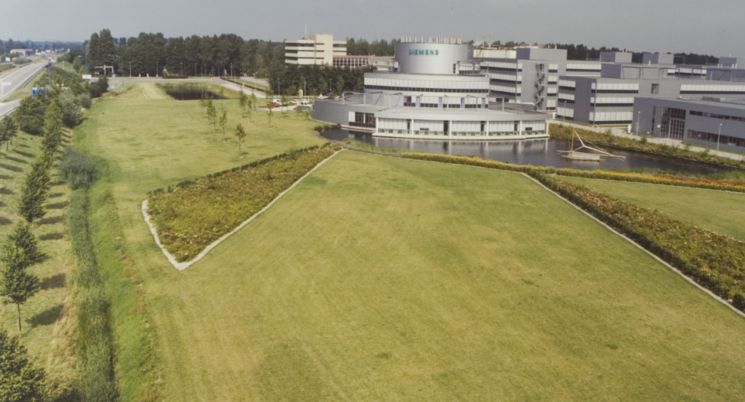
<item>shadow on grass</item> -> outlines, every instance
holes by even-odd
[[[24,170],[18,167],[2,163],[0,163],[0,167],[6,170],[12,171],[15,172],[21,172]]]
[[[41,281],[40,286],[43,290],[49,289],[60,288],[65,287],[66,283],[66,274],[63,273],[45,278]]]
[[[14,192],[6,187],[0,187],[0,194],[5,195],[9,195],[14,194]]]
[[[52,210],[56,210],[65,208],[65,207],[69,204],[65,201],[61,202],[52,204],[48,204],[47,203],[46,208]]]
[[[16,153],[29,158],[33,158],[34,156],[33,154],[26,152],[20,151],[16,149],[15,148],[14,153]]]
[[[45,326],[50,325],[57,321],[61,315],[63,307],[61,304],[56,306],[52,307],[41,313],[27,320],[28,323],[34,327],[39,326]]]
[[[6,156],[5,159],[13,161],[17,163],[28,164],[28,161],[21,159],[9,156]]]
[[[12,222],[9,218],[0,216],[0,226],[3,226],[10,225]]]
[[[55,198],[59,197],[63,195],[63,193],[52,193],[48,195],[48,198]]]
[[[37,221],[38,225],[43,225],[54,224],[59,223],[63,221],[63,217],[61,216],[56,216],[54,217],[49,217],[43,218]]]
[[[56,233],[50,233],[39,236],[39,239],[43,241],[50,240],[59,240],[63,238],[64,236],[63,234],[59,232],[54,232]]]

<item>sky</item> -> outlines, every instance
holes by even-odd
[[[486,0],[262,0],[131,0],[115,2],[108,0],[3,0],[3,14],[13,18],[3,18],[0,24],[0,39],[82,41],[104,28],[110,29],[114,37],[136,36],[141,32],[161,32],[167,37],[234,33],[246,39],[255,38],[278,41],[301,38],[306,33],[331,33],[337,38],[393,39],[403,37],[456,37],[464,40],[517,41],[544,43],[580,43],[593,47],[607,46],[636,51],[697,53],[718,56],[745,56],[745,25],[740,20],[745,13],[745,1],[739,0]]]

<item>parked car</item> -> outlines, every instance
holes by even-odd
[[[275,102],[269,102],[271,103],[267,103],[267,107],[272,108],[281,106],[280,105],[280,104]]]

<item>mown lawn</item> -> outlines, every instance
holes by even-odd
[[[45,217],[35,222],[31,229],[38,239],[40,249],[47,256],[44,261],[28,269],[41,280],[41,290],[22,306],[22,325],[21,342],[27,347],[37,366],[45,369],[51,384],[65,388],[70,385],[74,374],[73,330],[76,320],[69,310],[71,303],[70,282],[75,265],[71,251],[70,239],[66,228],[67,208],[69,193],[68,186],[57,175],[55,168],[52,173],[52,185],[46,205],[47,212]],[[8,235],[23,218],[18,215],[18,202],[25,177],[36,157],[41,154],[41,137],[31,136],[20,132],[11,145],[3,144],[0,148],[0,247],[5,244]],[[0,325],[12,335],[18,334],[16,305],[0,305]],[[0,262],[0,268],[5,269],[4,263]]]
[[[745,320],[639,250],[523,176],[506,172],[373,156],[346,151],[335,157],[267,212],[186,271],[176,272],[155,248],[143,223],[131,222],[126,230],[136,263],[149,273],[145,282],[149,312],[156,327],[165,399],[175,400],[573,400],[733,400],[743,394]],[[121,211],[132,210],[125,199]]]
[[[158,295],[149,293],[150,284],[174,270],[156,247],[141,215],[141,204],[149,191],[289,151],[325,143],[313,135],[313,130],[319,123],[291,113],[284,118],[275,113],[269,129],[266,113],[254,112],[251,118],[240,119],[237,100],[214,101],[216,106],[224,105],[228,111],[229,124],[233,129],[240,120],[248,133],[242,148],[243,158],[239,158],[237,144],[229,132],[226,141],[208,125],[198,101],[178,101],[170,99],[148,99],[163,93],[152,84],[138,84],[136,88],[123,93],[130,98],[107,95],[106,99],[97,101],[82,125],[75,130],[76,144],[102,161],[101,178],[91,192],[91,225],[100,241],[97,245],[105,276],[116,279],[106,284],[113,299],[112,310],[114,335],[117,346],[117,374],[121,389],[122,400],[157,400],[158,388],[164,384],[157,373],[143,367],[143,361],[150,361],[147,339],[155,329],[147,316],[149,305]],[[131,294],[131,288],[119,286],[127,281],[121,277],[129,277],[138,292],[144,292],[150,297],[142,301],[139,294]],[[125,255],[119,260],[119,252]]]
[[[677,187],[662,185],[569,177],[561,176],[562,180],[583,185],[619,198],[625,199],[644,207],[657,209],[677,219],[745,241],[745,193],[735,193],[704,189]]]

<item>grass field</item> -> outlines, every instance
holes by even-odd
[[[53,174],[53,183],[46,206],[48,211],[45,217],[34,224],[33,231],[39,241],[40,248],[47,256],[45,261],[28,269],[40,278],[43,289],[22,306],[22,342],[28,349],[39,367],[44,367],[53,384],[68,386],[73,377],[72,327],[74,320],[69,312],[70,302],[69,280],[75,264],[70,249],[70,241],[65,224],[69,191],[67,185],[56,177],[56,170]],[[17,213],[17,205],[25,176],[40,151],[41,138],[20,133],[7,152],[4,143],[0,153],[0,244],[4,244],[8,235],[22,219]],[[0,307],[0,325],[14,335],[18,333],[16,306],[11,304]]]
[[[117,375],[120,381],[122,400],[157,400],[158,388],[163,384],[157,372],[148,372],[142,361],[148,361],[151,352],[148,348],[149,331],[157,331],[143,311],[152,301],[131,292],[146,292],[150,282],[156,281],[173,268],[166,261],[159,259],[160,251],[152,248],[153,240],[142,218],[140,204],[151,190],[292,150],[325,143],[313,135],[313,129],[318,123],[290,113],[283,119],[275,112],[272,128],[268,128],[266,113],[254,112],[250,122],[248,118],[240,120],[248,132],[243,147],[244,157],[239,160],[237,145],[231,137],[226,141],[208,125],[198,101],[178,101],[170,99],[149,99],[147,86],[140,86],[141,98],[134,92],[125,91],[124,95],[100,100],[94,105],[83,124],[75,130],[76,144],[97,157],[105,159],[101,179],[91,191],[91,224],[101,263],[107,277],[108,292],[113,298],[112,310],[115,342],[118,348]],[[240,118],[237,100],[214,101],[216,106],[224,105],[228,111],[229,126],[235,127]]]
[[[745,320],[636,248],[520,174],[384,157],[345,151],[327,163],[265,213],[184,272],[174,270],[154,243],[138,209],[148,190],[240,164],[235,147],[207,128],[197,103],[168,100],[112,99],[98,103],[79,132],[81,144],[90,152],[109,161],[110,173],[98,186],[109,186],[122,227],[121,249],[141,285],[155,332],[161,393],[168,400],[734,400],[744,393]],[[254,113],[255,124],[249,126],[247,161],[321,142],[309,134],[313,123],[293,114],[273,117],[278,128],[267,129],[266,115]],[[138,367],[120,369],[125,396],[140,385],[127,382]],[[221,101],[230,106],[231,126],[237,121],[237,101]],[[126,343],[127,331],[117,327],[117,343]]]
[[[616,197],[628,200],[645,207],[657,209],[677,219],[745,241],[745,194],[703,189],[677,187],[661,185],[580,178],[576,177],[560,177],[564,181],[580,184]]]

